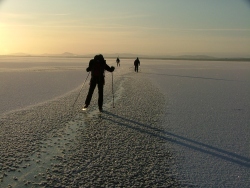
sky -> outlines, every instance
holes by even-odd
[[[130,53],[140,55],[209,55],[219,57],[250,57],[250,0],[125,0],[52,0],[0,0],[0,55],[16,53],[41,54],[47,53],[54,54],[69,52],[82,55],[100,53],[104,54],[115,53]]]

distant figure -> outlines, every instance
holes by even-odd
[[[120,66],[120,60],[118,56],[116,60],[117,64],[117,67]]]
[[[103,55],[99,54],[101,55],[97,55],[94,57],[95,58],[90,60],[88,68],[86,70],[87,72],[91,71],[91,76],[90,85],[89,89],[88,94],[85,101],[85,105],[83,109],[84,110],[86,110],[90,103],[96,85],[98,85],[98,95],[99,93],[98,100],[98,104],[100,113],[102,111],[103,101],[103,90],[105,82],[104,76],[105,77],[104,71],[106,70],[110,72],[113,72],[115,68],[113,66],[109,67],[106,63],[106,61],[103,56]]]
[[[138,56],[134,62],[135,70],[135,72],[139,73],[138,72],[138,66],[140,66],[140,62]]]

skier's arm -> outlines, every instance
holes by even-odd
[[[87,72],[91,71],[93,63],[94,60],[92,58],[89,63],[89,65],[86,69]]]
[[[105,70],[110,71],[108,72],[113,72],[115,68],[116,67],[111,66],[110,68],[106,63],[105,65]]]

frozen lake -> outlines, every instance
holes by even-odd
[[[249,141],[250,125],[250,62],[181,61],[167,60],[147,60],[141,59],[141,67],[139,73],[133,73],[141,77],[149,78],[155,86],[157,86],[166,97],[165,116],[162,125],[165,129],[166,139],[169,141],[178,160],[176,166],[180,179],[191,183],[200,187],[250,187],[250,139]],[[64,95],[80,86],[84,81],[87,76],[86,68],[90,59],[72,58],[0,58],[0,114],[38,104],[55,98]],[[121,59],[121,67],[116,69],[114,73],[114,79],[121,77],[128,72],[133,72],[133,60],[126,59],[126,60]],[[107,64],[115,66],[115,59],[107,59]]]
[[[0,114],[14,110],[18,110],[28,106],[33,105],[50,100],[54,98],[65,94],[78,87],[85,79],[87,74],[85,70],[89,60],[88,59],[68,58],[34,58],[28,57],[30,58],[0,58],[0,104],[1,102],[0,110]]]
[[[250,187],[250,141],[249,137],[250,129],[250,62],[223,62],[201,61],[168,61],[161,63],[158,61],[151,61],[143,68],[141,73],[147,75],[160,88],[167,98],[167,102],[165,120],[163,126],[167,129],[166,134],[169,138],[173,139],[172,144],[180,161],[178,168],[182,178],[190,181],[200,187]]]

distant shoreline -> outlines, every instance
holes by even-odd
[[[144,59],[161,60],[184,60],[201,61],[235,61],[246,62],[250,62],[250,58],[205,58],[187,57],[188,58],[182,57],[142,57],[139,56],[140,59]],[[12,57],[17,58],[24,57],[29,58],[35,57],[46,58],[50,57],[48,58],[93,58],[93,56],[84,56],[78,55],[74,56],[50,55],[47,56],[43,55],[0,55],[0,58],[5,57]],[[119,56],[120,59],[135,59],[135,57],[127,57]],[[107,58],[117,58],[117,56],[108,56],[108,55],[104,57]]]

